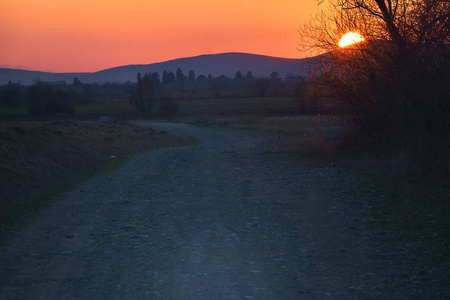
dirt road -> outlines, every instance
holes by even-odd
[[[420,288],[393,284],[393,264],[380,251],[376,234],[370,227],[370,207],[352,196],[358,180],[335,167],[330,168],[310,163],[291,161],[288,153],[274,152],[265,145],[272,136],[264,133],[238,130],[200,128],[183,124],[146,124],[153,128],[191,135],[204,142],[195,147],[161,149],[138,155],[114,172],[92,179],[61,198],[0,248],[0,298],[5,299],[415,299],[421,299]]]

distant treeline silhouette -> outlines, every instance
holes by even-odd
[[[265,78],[255,78],[250,71],[236,71],[235,77],[204,75],[205,74],[196,75],[193,70],[189,70],[186,76],[180,67],[174,72],[165,70],[161,75],[157,72],[151,72],[143,74],[137,74],[135,82],[115,83],[84,83],[75,77],[71,85],[63,81],[49,83],[37,80],[34,85],[29,87],[10,82],[0,87],[0,108],[25,107],[27,112],[32,114],[73,113],[74,106],[90,104],[94,95],[108,94],[113,95],[128,95],[129,100],[140,112],[151,113],[157,105],[164,115],[173,116],[178,110],[177,101],[240,98],[289,97],[297,102],[299,112],[306,113],[329,111],[334,111],[338,109],[332,102],[323,98],[321,92],[311,87],[306,78],[292,74],[287,74],[282,79],[277,72],[272,72]],[[30,97],[31,91],[41,96]]]

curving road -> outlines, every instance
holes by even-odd
[[[275,152],[266,146],[272,135],[252,131],[201,128],[184,124],[156,123],[140,125],[197,137],[204,142],[194,147],[162,149],[141,154],[131,159],[118,170],[88,181],[57,201],[14,237],[0,247],[0,298],[7,299],[407,299],[409,295],[387,285],[392,274],[389,263],[378,252],[378,246],[371,230],[367,225],[370,221],[369,208],[351,197],[358,180],[335,168],[327,168],[314,164],[291,160],[288,153]]]

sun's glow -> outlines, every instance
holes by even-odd
[[[353,44],[361,42],[365,40],[363,36],[360,34],[356,32],[349,32],[342,36],[342,37],[339,42],[339,46],[342,48]]]
[[[93,72],[117,66],[132,64],[149,64],[184,57],[227,52],[243,52],[289,58],[301,58],[296,46],[298,24],[308,20],[311,14],[317,10],[317,1],[284,0],[282,5],[276,5],[281,1],[271,0],[190,0],[151,1],[147,0],[71,0],[67,1],[55,0],[0,0],[0,65],[17,66],[43,71],[64,72]]]

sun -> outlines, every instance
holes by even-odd
[[[342,48],[353,44],[361,42],[365,40],[363,36],[360,34],[356,32],[349,32],[342,36],[342,37],[339,42],[339,46]]]

